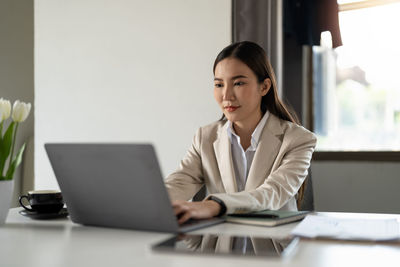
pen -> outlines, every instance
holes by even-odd
[[[274,219],[279,218],[279,216],[274,214],[269,214],[251,213],[246,213],[242,214],[229,214],[228,216],[236,217],[251,218],[269,218]]]

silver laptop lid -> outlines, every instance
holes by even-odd
[[[172,232],[178,232],[178,225],[170,203],[169,197],[165,188],[154,148],[151,144],[45,144],[46,150],[69,212],[72,221],[81,224],[155,231]]]

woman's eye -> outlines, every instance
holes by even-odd
[[[219,88],[224,86],[221,84],[214,84],[216,85],[214,86]]]
[[[244,82],[235,82],[234,84],[235,86],[239,86],[244,85]]]

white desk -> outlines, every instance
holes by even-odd
[[[317,241],[301,240],[295,253],[286,259],[273,259],[242,257],[202,256],[158,253],[151,250],[151,245],[168,237],[169,234],[81,226],[73,223],[68,219],[64,219],[44,221],[31,220],[18,214],[19,208],[10,210],[6,224],[0,228],[0,266],[27,266],[31,267],[62,266],[118,266],[171,267],[175,266],[188,267],[203,267],[222,266],[237,267],[266,266],[270,267],[279,266],[305,266],[310,267],[335,266],[363,266],[400,266],[400,244],[389,244],[325,241]],[[297,223],[272,228],[258,227],[235,224],[222,224],[196,231],[195,233],[221,233],[241,235],[252,235],[272,237],[285,237]],[[323,215],[334,216],[376,216],[380,217],[386,215],[356,214],[330,213],[323,213]],[[400,219],[400,215],[393,215]]]

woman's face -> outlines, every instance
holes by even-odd
[[[239,60],[234,58],[226,58],[218,63],[216,66],[214,76],[214,97],[221,108],[227,119],[236,124],[248,125],[249,124],[258,123],[262,116],[261,108],[260,108],[262,96],[266,95],[271,86],[271,82],[268,78],[260,84],[255,74],[246,64]]]

